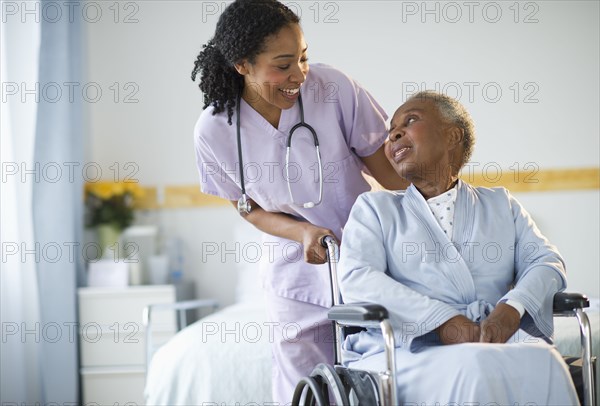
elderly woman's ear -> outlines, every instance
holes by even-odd
[[[455,125],[451,125],[447,130],[447,137],[449,150],[459,147],[463,145],[464,133],[463,129]]]

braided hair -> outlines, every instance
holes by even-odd
[[[283,4],[275,0],[236,0],[225,9],[219,18],[213,38],[204,45],[195,62],[191,77],[195,81],[197,75],[201,76],[199,87],[204,95],[204,109],[211,105],[214,107],[213,115],[227,110],[228,124],[232,124],[233,110],[237,102],[237,98],[244,86],[244,78],[236,71],[234,64],[246,59],[251,63],[255,62],[256,56],[263,52],[266,38],[278,32],[282,28],[291,24],[299,24],[299,17]]]

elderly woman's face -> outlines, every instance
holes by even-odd
[[[418,179],[440,179],[442,174],[449,168],[449,149],[447,131],[449,125],[441,116],[433,101],[425,99],[413,99],[400,106],[392,118],[390,127],[389,136],[385,146],[385,152],[388,159],[398,174],[409,181],[414,181]]]

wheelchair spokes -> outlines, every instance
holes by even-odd
[[[353,406],[372,406],[381,404],[381,397],[379,393],[377,379],[372,373],[366,371],[349,369],[341,366],[334,366],[323,364],[318,364],[309,377],[303,378],[297,385],[291,406],[321,406],[328,405]]]

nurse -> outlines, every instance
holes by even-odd
[[[332,331],[325,313],[332,304],[325,249],[319,244],[323,236],[333,235],[340,239],[351,208],[358,195],[371,189],[360,172],[365,169],[386,189],[402,189],[407,185],[395,172],[385,157],[383,145],[386,138],[386,114],[368,92],[357,83],[336,69],[322,64],[308,64],[308,47],[299,24],[299,18],[287,7],[276,1],[238,1],[227,7],[219,19],[214,36],[203,48],[196,60],[192,78],[200,77],[200,88],[204,95],[204,110],[195,127],[195,149],[203,192],[230,200],[244,218],[264,233],[261,267],[269,314],[274,326],[272,347],[273,361],[273,401],[285,404],[291,401],[294,387],[300,378],[309,374],[316,363],[333,361]],[[292,128],[303,120],[315,130],[315,136],[303,126],[290,135]],[[286,161],[286,153],[289,140],[292,144]]]

